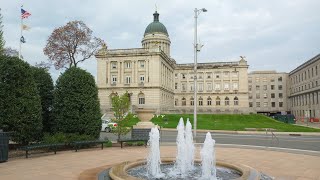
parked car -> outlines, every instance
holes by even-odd
[[[102,120],[102,122],[101,131],[110,132],[111,132],[111,130],[113,127],[117,127],[117,123],[112,122],[109,120]]]

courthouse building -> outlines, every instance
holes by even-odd
[[[194,103],[197,103],[199,112],[208,113],[248,113],[248,87],[247,74],[248,66],[246,61],[242,58],[237,61],[231,62],[223,62],[199,63],[197,77],[198,81],[198,95],[196,101],[193,96],[194,91],[193,84],[194,77],[193,70],[193,64],[179,64],[170,56],[170,49],[171,43],[167,29],[159,20],[159,14],[155,11],[153,22],[150,23],[145,30],[141,48],[121,49],[107,49],[107,47],[102,48],[96,55],[97,63],[97,83],[99,90],[99,95],[102,112],[106,113],[111,112],[111,98],[115,95],[120,95],[128,92],[130,97],[131,109],[133,112],[137,109],[154,109],[158,113],[192,113]]]
[[[111,100],[114,95],[121,95],[128,92],[130,99],[130,108],[133,112],[138,109],[151,109],[155,110],[157,114],[164,113],[192,113],[196,102],[199,113],[222,113],[226,114],[237,113],[262,113],[267,115],[292,113],[297,117],[311,117],[320,118],[320,54],[301,65],[289,73],[279,73],[275,71],[255,71],[248,74],[248,64],[244,58],[234,61],[217,62],[213,60],[209,63],[198,63],[197,76],[197,99],[194,99],[194,63],[180,64],[170,56],[170,49],[171,43],[167,29],[159,20],[159,14],[155,11],[153,21],[146,28],[142,40],[142,46],[139,48],[123,49],[109,49],[105,46],[96,54],[97,64],[97,82],[102,113],[111,113]]]

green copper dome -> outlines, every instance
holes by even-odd
[[[145,31],[144,36],[148,34],[162,33],[168,36],[169,36],[166,28],[160,21],[159,23],[159,15],[156,10],[156,12],[152,15],[154,16],[154,21],[148,25]]]

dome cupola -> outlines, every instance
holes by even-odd
[[[148,25],[145,31],[144,36],[146,36],[148,34],[152,34],[161,33],[166,35],[169,36],[169,35],[165,26],[160,22],[159,21],[159,13],[157,11],[153,14],[154,18],[154,21]]]

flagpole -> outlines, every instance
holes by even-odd
[[[22,31],[23,19],[21,15],[20,14],[21,22],[20,28],[21,30],[19,41],[20,45],[19,46],[19,58],[22,59],[21,56],[21,52],[22,44],[21,39],[22,35]],[[24,5],[21,5],[21,9],[23,6]]]

